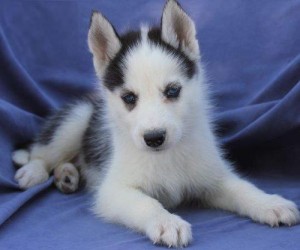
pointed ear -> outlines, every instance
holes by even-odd
[[[190,59],[194,60],[198,60],[200,56],[199,46],[196,37],[196,32],[195,25],[191,18],[187,15],[178,3],[174,0],[168,0],[164,8],[161,24],[162,36],[162,40],[174,47],[182,50]]]
[[[113,27],[109,22],[103,15],[95,11],[92,13],[90,26],[88,34],[88,44],[90,51],[93,55],[93,60],[95,69],[98,76],[102,77],[105,70],[109,63],[119,51],[121,47],[121,43],[118,36]]]

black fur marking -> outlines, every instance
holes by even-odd
[[[141,35],[139,31],[131,31],[120,37],[120,39],[122,46],[120,50],[110,63],[107,68],[104,75],[103,80],[105,86],[111,91],[118,87],[121,87],[124,83],[124,75],[122,61],[125,57],[129,49],[134,47],[138,45],[141,39]],[[177,58],[181,63],[183,72],[188,78],[192,78],[196,72],[196,63],[188,58],[188,56],[183,53],[180,48],[175,48],[165,42],[161,38],[161,29],[157,28],[154,28],[149,31],[148,36],[149,40],[154,44],[160,47]]]
[[[123,99],[124,104],[129,111],[133,110],[137,104],[138,100],[138,96],[134,93],[130,91],[128,92],[129,91],[125,92],[121,95],[122,101]]]
[[[63,123],[68,119],[74,108],[75,108],[82,103],[92,103],[93,105],[94,100],[98,98],[96,95],[91,94],[89,95],[85,95],[83,96],[79,99],[67,104],[55,111],[47,117],[46,116],[46,121],[42,127],[41,131],[37,137],[36,136],[35,143],[37,143],[43,145],[47,145],[51,143],[54,137],[56,132]]]
[[[39,144],[46,145],[50,144],[54,137],[54,135],[57,130],[62,123],[67,119],[68,115],[71,112],[73,105],[68,104],[70,105],[66,105],[59,110],[48,117],[46,119],[46,123],[44,124],[40,133],[37,137],[35,141],[35,142]]]
[[[161,29],[159,28],[154,28],[150,30],[148,34],[148,39],[149,37],[150,41],[159,46],[165,50],[179,59],[182,63],[183,71],[186,75],[188,78],[192,78],[196,72],[196,62],[192,61],[189,57],[182,52],[179,45],[179,48],[175,48],[162,40],[161,35]]]
[[[120,39],[122,46],[120,50],[110,63],[107,68],[104,75],[103,80],[104,84],[109,90],[113,91],[116,87],[121,87],[124,83],[124,74],[122,68],[122,61],[125,57],[125,56],[129,49],[137,45],[141,39],[141,35],[140,32],[136,31],[131,31],[120,37]]]
[[[54,138],[56,132],[59,128],[68,118],[74,108],[82,103],[91,103],[93,107],[93,112],[89,122],[89,124],[83,136],[82,141],[82,147],[80,152],[88,168],[99,168],[100,171],[103,164],[109,159],[111,150],[110,131],[106,128],[105,123],[103,120],[104,111],[103,109],[104,101],[96,94],[94,95],[90,95],[84,96],[78,100],[70,104],[66,105],[48,118],[39,136],[37,138],[35,142],[44,145],[48,145]],[[67,175],[63,182],[68,183],[72,180],[68,176]]]
[[[92,167],[102,167],[102,164],[109,158],[111,150],[110,141],[111,136],[109,131],[104,125],[103,116],[104,112],[103,107],[103,99],[98,99],[92,101],[93,107],[94,105],[94,110],[87,129],[83,137],[82,147],[82,151],[85,163],[87,164],[87,168]]]

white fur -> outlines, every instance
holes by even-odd
[[[198,65],[198,74],[191,79],[187,79],[180,71],[178,61],[170,54],[142,39],[141,45],[133,48],[124,60],[125,76],[125,88],[139,95],[138,105],[129,113],[124,106],[118,92],[106,91],[107,112],[110,116],[109,120],[111,124],[114,150],[113,156],[103,181],[98,188],[94,209],[95,213],[110,221],[120,223],[144,233],[155,243],[161,243],[168,246],[186,246],[192,239],[190,225],[176,216],[169,213],[166,208],[175,206],[187,198],[197,198],[202,199],[212,206],[232,211],[251,218],[262,223],[277,225],[281,222],[285,224],[293,224],[299,221],[299,213],[295,204],[280,197],[266,194],[232,172],[230,164],[223,159],[222,154],[215,140],[209,118],[209,104],[207,100],[206,85],[201,65]],[[143,141],[143,134],[146,130],[164,127],[167,131],[167,140],[165,144],[165,149],[161,152],[150,152]],[[184,85],[180,98],[176,103],[168,103],[163,97],[161,93],[166,84],[173,81],[179,82]],[[192,42],[194,26],[189,31],[189,51],[197,52],[198,46],[194,46],[195,38]],[[175,34],[171,35],[169,30],[165,36],[166,41],[173,42],[167,38],[178,38]],[[165,12],[174,11],[173,1],[169,1],[171,11],[167,5]],[[166,17],[168,22],[173,19]],[[189,20],[185,24],[190,25]],[[142,34],[146,33],[144,28]]]
[[[92,20],[88,35],[88,43],[90,51],[93,53],[93,61],[95,66],[96,72],[99,77],[102,77],[103,73],[109,62],[115,55],[119,50],[121,48],[121,44],[116,35],[113,28],[103,15],[95,11],[92,16]]]
[[[280,222],[291,225],[299,221],[299,213],[294,203],[278,197],[266,194],[233,173],[229,164],[223,159],[221,151],[215,141],[208,115],[209,105],[206,99],[206,91],[204,75],[200,65],[199,74],[189,81],[181,74],[175,58],[165,53],[158,47],[154,47],[146,41],[132,51],[124,62],[126,70],[125,79],[125,88],[139,94],[139,101],[136,108],[129,113],[124,106],[120,97],[120,93],[107,92],[108,113],[111,117],[114,154],[105,177],[97,191],[94,211],[104,218],[114,222],[121,223],[144,233],[155,243],[159,242],[168,246],[183,246],[188,244],[192,238],[189,224],[168,212],[165,208],[176,206],[187,197],[203,199],[212,206],[232,211],[250,217],[254,220],[274,226]],[[165,149],[161,152],[150,152],[143,141],[143,132],[149,129],[165,127],[168,133]],[[166,103],[160,92],[169,81],[184,82],[181,96],[177,103]]]
[[[211,206],[231,211],[251,218],[256,221],[274,226],[280,223],[291,225],[297,223],[300,217],[295,204],[279,196],[266,194],[233,172],[230,165],[223,157],[212,130],[210,119],[205,78],[201,64],[198,64],[198,72],[190,79],[181,72],[180,62],[175,56],[152,44],[147,39],[148,28],[143,27],[141,43],[133,48],[123,61],[124,67],[125,85],[121,87],[139,95],[136,107],[130,112],[125,106],[120,96],[122,90],[109,91],[103,88],[106,113],[105,121],[110,129],[112,144],[112,155],[106,166],[102,176],[97,176],[99,183],[96,188],[94,212],[107,220],[125,225],[147,235],[153,242],[172,247],[187,246],[192,240],[191,225],[176,215],[170,213],[167,209],[176,206],[186,199],[201,199]],[[31,151],[31,157],[34,161],[24,166],[16,176],[22,186],[26,188],[46,179],[46,173],[57,166],[61,159],[71,159],[80,149],[80,139],[91,114],[91,108],[87,105],[76,111],[72,119],[59,129],[53,141],[45,147],[39,145]],[[172,44],[179,39],[184,39],[183,44],[190,58],[198,58],[198,46],[196,41],[194,24],[173,0],[169,0],[165,8],[163,21],[168,22],[164,32],[164,40]],[[155,152],[146,146],[142,137],[146,130],[164,128],[168,132],[162,151]],[[176,82],[182,85],[180,98],[172,103],[161,94],[169,82]],[[102,33],[108,40],[113,37],[112,28],[106,20],[92,24],[93,29],[103,28]],[[179,16],[183,28],[190,31],[179,37],[172,25]],[[38,164],[47,171],[33,173]],[[98,52],[93,47],[94,59]],[[96,71],[102,71],[95,63]],[[94,170],[91,175],[95,178]],[[77,125],[73,127],[72,122]]]
[[[176,2],[171,0],[167,2],[164,11],[162,18],[162,39],[176,48],[177,48],[181,45],[183,51],[193,60],[198,60],[200,57],[199,46],[198,42],[196,38],[196,29],[194,23],[190,17],[180,8]]]
[[[31,161],[25,165],[21,168],[17,170],[15,177],[15,178],[18,182],[20,188],[25,189],[36,185],[46,181],[49,177],[49,173],[46,170],[43,160],[36,159]]]
[[[12,159],[15,164],[19,166],[22,166],[28,163],[29,161],[30,154],[29,153],[27,150],[19,149],[21,150],[17,150],[13,152]]]
[[[146,233],[152,241],[170,246],[185,246],[192,240],[190,225],[168,212],[163,207],[174,207],[187,197],[199,198],[218,191],[222,180],[231,173],[220,156],[221,155],[215,143],[206,114],[207,105],[204,96],[203,75],[199,74],[189,82],[179,73],[178,66],[172,57],[167,56],[158,48],[152,48],[146,43],[137,50],[132,52],[132,57],[127,58],[127,67],[126,82],[130,83],[126,87],[139,93],[140,101],[135,109],[129,115],[117,96],[108,96],[109,113],[115,128],[113,133],[115,153],[105,179],[99,188],[96,197],[95,212],[105,218],[115,222],[121,223]],[[143,131],[158,127],[166,127],[168,135],[165,151],[159,152],[150,152],[143,143]],[[159,90],[170,81],[176,81],[185,82],[179,103],[173,104],[165,104]],[[149,75],[145,74],[139,69],[139,65],[145,66]]]
[[[49,145],[34,144],[30,152],[30,159],[29,163],[25,165],[17,171],[15,178],[21,187],[26,189],[32,186],[43,182],[49,178],[49,173],[63,161],[67,161],[73,159],[78,153],[81,147],[81,143],[82,137],[88,125],[89,119],[92,113],[93,107],[88,103],[82,103],[74,108],[71,115],[69,117],[56,132],[54,138]],[[36,170],[40,168],[40,172]]]

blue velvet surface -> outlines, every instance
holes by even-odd
[[[90,195],[81,191],[71,195],[63,195],[52,187],[52,180],[22,192],[14,180],[15,169],[11,161],[11,153],[14,148],[28,143],[39,130],[45,116],[66,102],[94,88],[96,80],[86,42],[91,10],[97,9],[103,12],[119,31],[125,31],[130,27],[138,27],[140,22],[158,23],[164,2],[140,0],[132,1],[20,1],[0,0],[0,7],[0,226],[0,249],[139,249],[154,248],[145,236],[140,235],[121,226],[109,224],[95,218],[89,210],[92,199]],[[238,169],[247,175],[264,190],[270,193],[278,193],[300,204],[300,83],[300,0],[257,0],[253,1],[235,0],[186,0],[181,3],[196,22],[203,62],[206,66],[217,108],[215,115],[221,140],[228,152],[228,157],[236,163]],[[174,210],[193,225],[194,241],[190,249],[300,249],[300,226],[271,229],[227,212],[187,207]]]

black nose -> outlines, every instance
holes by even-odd
[[[150,131],[149,131],[144,134],[144,138],[145,142],[149,147],[156,148],[162,145],[165,139],[166,135],[166,130],[152,130]]]

